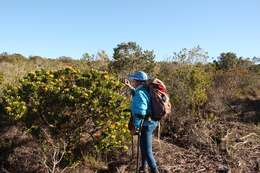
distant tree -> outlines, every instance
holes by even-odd
[[[87,61],[90,62],[90,61],[94,61],[94,55],[90,55],[89,53],[84,53],[82,56],[81,60]]]
[[[252,59],[254,63],[259,64],[260,62],[260,57],[253,57],[253,59]]]
[[[238,63],[238,58],[236,54],[231,52],[226,52],[228,53],[221,53],[219,57],[218,56],[218,61],[214,61],[215,65],[216,65],[217,69],[228,70],[234,68]]]
[[[64,63],[69,63],[73,61],[73,58],[68,56],[62,56],[57,59]]]
[[[155,64],[154,60],[155,56],[153,51],[145,50],[142,49],[137,43],[133,42],[126,42],[128,43],[124,43],[118,44],[116,48],[114,48],[113,59],[113,60],[110,67],[111,67],[112,71],[119,72],[122,74],[126,74],[132,71],[139,70],[143,70],[147,72],[152,72],[155,65]]]
[[[235,53],[229,52],[225,53],[221,53],[219,57],[218,56],[218,61],[214,61],[215,66],[216,64],[217,69],[228,70],[232,69],[236,67],[243,68],[245,69],[248,68],[254,64],[249,58],[238,57]]]
[[[205,51],[199,46],[195,47],[190,49],[184,48],[180,51],[178,52],[174,52],[172,57],[173,58],[169,59],[180,64],[188,64],[207,63],[208,58],[208,52]]]
[[[103,50],[99,51],[98,50],[97,54],[92,54],[92,55],[88,53],[85,53],[83,54],[81,59],[80,59],[83,64],[86,63],[89,67],[100,70],[105,71],[109,70],[108,69],[109,61],[109,57],[107,53]]]
[[[8,53],[6,52],[2,52],[0,55],[1,56],[8,56]]]
[[[107,71],[109,68],[108,66],[110,61],[109,58],[108,54],[103,50],[96,53],[98,54],[95,56],[95,59],[96,67],[98,67],[98,69],[103,71]]]
[[[109,57],[107,53],[103,50],[99,51],[98,51],[96,56],[96,60],[103,61],[109,61]]]
[[[92,55],[88,53],[84,53],[81,58],[80,60],[84,63],[86,63],[89,67],[93,67],[94,65],[95,54],[94,56],[92,53]]]

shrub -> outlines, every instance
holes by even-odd
[[[202,106],[206,103],[208,98],[207,95],[207,90],[209,87],[211,83],[211,79],[202,67],[199,67],[190,65],[186,65],[180,67],[176,69],[175,73],[172,79],[172,83],[173,85],[171,91],[170,89],[171,98],[172,96],[172,101],[174,106],[177,111],[183,111],[187,112],[191,111],[190,113],[194,114],[198,114],[198,108]]]
[[[87,143],[91,142],[95,146],[98,151],[109,151],[115,149],[127,149],[126,145],[129,140],[130,135],[127,129],[128,117],[130,116],[127,110],[128,106],[128,102],[125,97],[120,94],[123,85],[116,77],[105,72],[93,70],[84,73],[80,73],[77,69],[68,68],[56,71],[39,70],[30,73],[20,80],[20,85],[17,87],[10,87],[4,91],[3,102],[4,110],[11,120],[24,122],[27,128],[42,144],[66,142],[66,153],[64,157],[70,161],[79,157],[79,153],[75,153],[84,142]]]

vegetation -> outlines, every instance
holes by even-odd
[[[126,98],[121,95],[120,91],[123,85],[113,76],[105,72],[100,72],[95,70],[91,70],[81,74],[77,69],[67,68],[63,70],[53,71],[40,70],[30,73],[20,80],[19,87],[8,87],[4,92],[2,104],[4,110],[4,114],[11,120],[24,123],[27,131],[31,132],[33,136],[46,146],[44,142],[51,141],[57,145],[66,144],[66,154],[63,159],[70,163],[79,158],[81,154],[78,147],[84,143],[80,140],[84,140],[90,144],[95,145],[97,151],[109,151],[113,150],[122,151],[128,147],[124,144],[129,140],[129,134],[127,126],[129,116],[129,112],[125,111],[129,107]]]
[[[134,42],[129,42],[127,43],[123,43],[119,44],[116,48],[114,48],[113,60],[110,65],[111,70],[116,72],[122,75],[122,76],[126,76],[130,71],[135,71],[141,69],[145,71],[150,73],[153,72],[153,69],[155,65],[154,59],[155,57],[153,51],[144,50],[138,45]]]
[[[231,52],[222,53],[212,63],[208,61],[208,53],[199,47],[184,49],[176,53],[166,61],[155,62],[153,51],[143,49],[134,42],[117,44],[112,59],[103,51],[97,53],[97,55],[84,54],[79,61],[65,56],[54,59],[49,59],[37,56],[27,58],[19,54],[13,54],[1,53],[0,58],[0,141],[0,170],[12,172],[94,172],[98,170],[105,170],[111,172],[133,171],[133,162],[129,161],[131,157],[130,136],[127,127],[129,116],[129,94],[121,81],[130,72],[141,69],[146,71],[153,77],[157,77],[166,83],[173,107],[173,114],[166,119],[162,121],[162,140],[160,144],[155,143],[156,158],[159,163],[161,169],[167,169],[171,172],[194,172],[198,171],[211,172],[221,171],[225,168],[235,172],[255,172],[260,171],[258,166],[260,162],[259,157],[260,149],[258,144],[260,140],[259,124],[260,84],[260,67],[255,58],[251,59],[240,57]],[[28,162],[22,162],[24,158]]]

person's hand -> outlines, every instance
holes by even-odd
[[[127,79],[125,79],[124,84],[130,88],[131,89],[133,89],[133,86],[131,85],[129,80]]]
[[[125,78],[124,83],[126,86],[131,86],[130,81],[127,79],[126,80]]]

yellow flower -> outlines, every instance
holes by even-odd
[[[123,148],[126,152],[128,150],[128,146],[124,146]]]
[[[5,108],[7,112],[9,112],[13,109],[11,107],[7,107]]]
[[[115,135],[111,135],[111,138],[114,139],[117,137]]]
[[[49,90],[48,89],[48,87],[46,86],[42,89],[45,91]]]
[[[107,79],[105,80],[109,79],[109,75],[105,74],[103,77],[105,78],[103,79]]]
[[[113,130],[115,128],[115,124],[113,124],[110,126]]]

